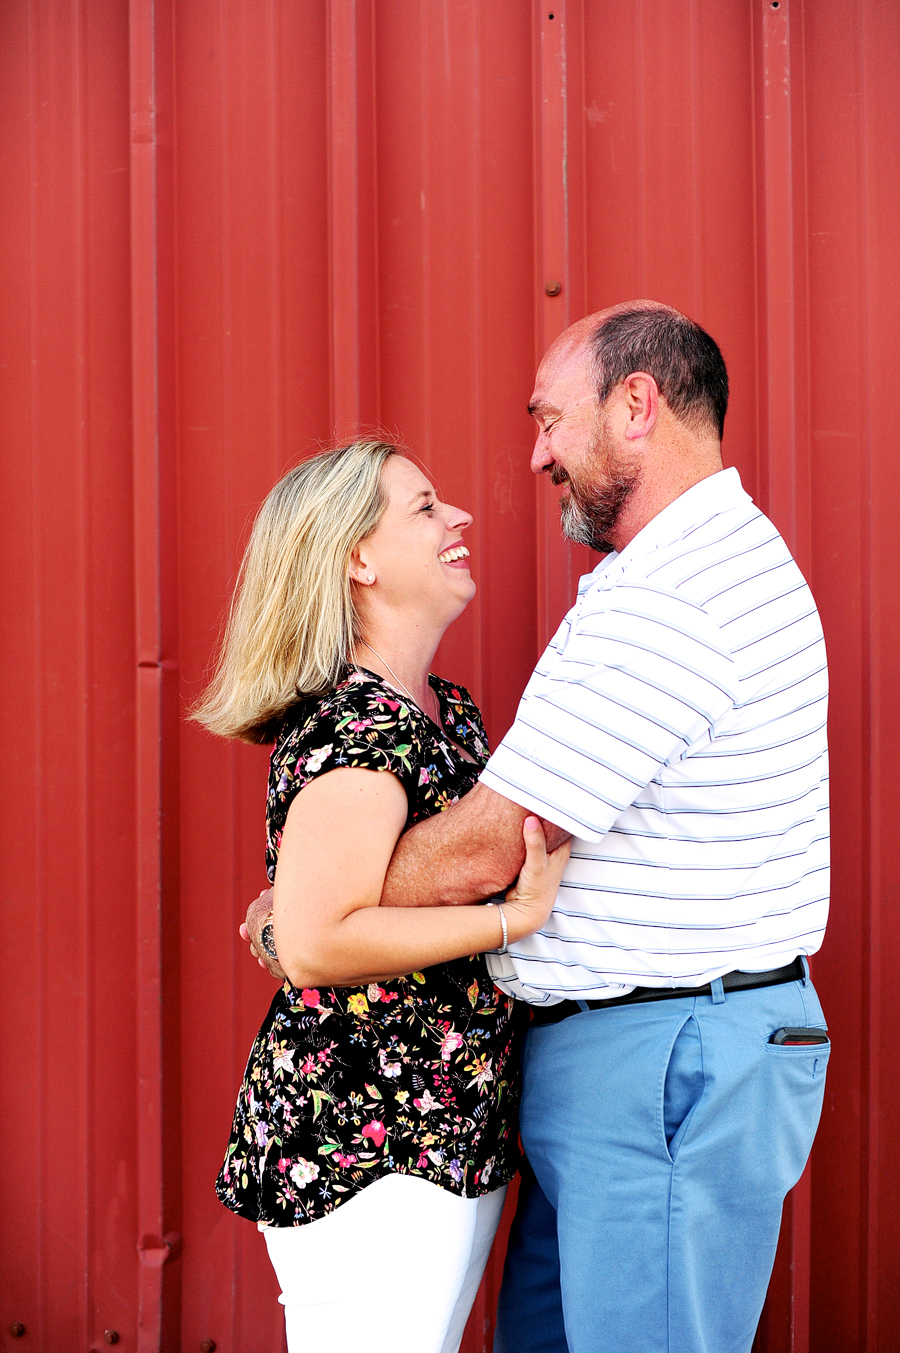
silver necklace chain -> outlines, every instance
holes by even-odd
[[[425,713],[423,708],[389,665],[384,657],[379,653],[366,640],[359,640],[366,647],[381,661],[396,684],[407,696],[415,706]],[[440,723],[438,702],[433,689],[428,685],[434,704],[436,717],[434,721]]]

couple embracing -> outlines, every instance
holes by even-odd
[[[223,1203],[261,1228],[282,1290],[289,1350],[456,1353],[523,1144],[522,1182],[501,1291],[494,1353],[749,1353],[774,1259],[783,1199],[803,1170],[821,1110],[829,1043],[806,959],[820,946],[828,907],[827,686],[823,637],[813,598],[782,539],[720,459],[729,382],[718,346],[697,324],[664,305],[638,301],[588,317],[560,336],[541,363],[529,409],[539,429],[530,467],[558,484],[564,533],[604,554],[534,670],[511,728],[491,757],[479,712],[466,690],[429,673],[439,639],[475,595],[464,537],[472,516],[439,500],[431,482],[397,446],[365,440],[307,459],[277,484],[261,507],[245,557],[215,677],[195,716],[216,734],[272,745],[266,813],[268,875],[275,888],[247,913],[252,949],[282,981],[251,1052],[217,1189]]]

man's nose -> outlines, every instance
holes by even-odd
[[[539,432],[533,450],[530,462],[531,471],[538,476],[550,468],[554,462],[553,457],[547,444],[546,436],[543,432]]]

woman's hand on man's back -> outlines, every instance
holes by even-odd
[[[239,928],[240,937],[249,943],[251,954],[257,958],[260,966],[268,970],[273,977],[280,981],[284,981],[285,975],[277,960],[266,953],[261,942],[260,933],[264,924],[272,909],[273,897],[273,889],[269,886],[248,906],[245,921]]]

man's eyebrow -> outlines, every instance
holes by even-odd
[[[536,400],[529,403],[527,407],[527,413],[533,417],[537,414],[549,411],[558,412],[555,406],[542,400]]]

